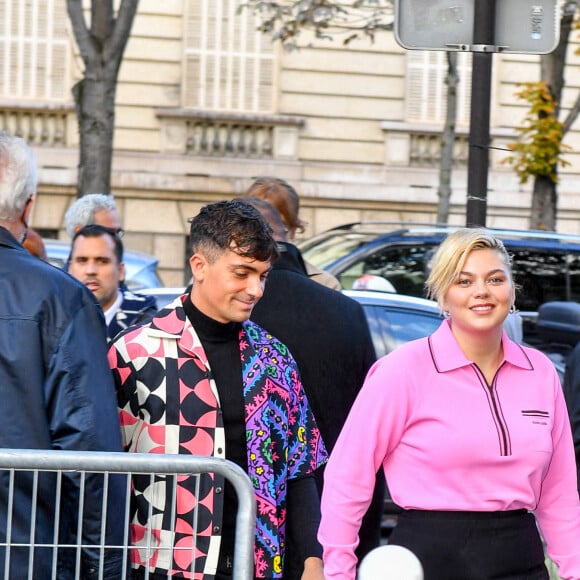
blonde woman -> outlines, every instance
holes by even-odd
[[[580,580],[580,505],[576,484],[576,468],[569,421],[557,373],[548,358],[538,351],[512,342],[501,327],[515,301],[515,287],[511,272],[510,259],[501,241],[480,228],[466,228],[449,235],[436,252],[427,284],[429,295],[437,300],[447,318],[433,335],[407,344],[378,361],[368,375],[332,453],[326,471],[319,538],[324,548],[325,580],[355,579],[357,562],[354,556],[360,519],[370,499],[376,470],[384,469],[393,500],[404,509],[388,543],[409,548],[422,562],[425,580],[479,580],[495,578],[506,580],[548,580],[538,525],[562,579]]]

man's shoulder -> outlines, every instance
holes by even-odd
[[[151,318],[146,318],[148,319],[139,322],[133,323],[130,321],[124,326],[120,326],[114,319],[108,327],[108,332],[110,340],[110,344],[131,343],[145,343],[149,340],[148,333],[148,329],[151,324]]]
[[[319,284],[323,286],[336,291],[340,291],[342,288],[340,281],[334,275],[327,271],[319,268],[309,262],[305,261],[306,271],[309,278]]]
[[[242,323],[242,326],[249,339],[254,342],[273,342],[278,340],[275,336],[260,325],[252,320],[247,320]]]
[[[64,300],[69,301],[79,300],[80,302],[95,301],[91,292],[80,282],[75,279],[66,272],[55,266],[25,252],[21,253],[12,253],[0,267],[0,275],[12,278],[11,283],[16,287],[23,287],[30,299],[34,297],[39,298],[43,296],[60,297]]]
[[[161,337],[165,337],[175,339],[179,337],[183,331],[184,326],[185,314],[179,303],[175,302],[158,311],[156,307],[150,311],[146,309],[140,310],[134,314],[142,314],[142,317],[136,322],[128,323],[127,327],[115,334],[112,344],[121,340],[131,342],[135,341],[140,342],[148,341],[150,337],[154,336],[156,341]],[[124,308],[124,302],[120,310],[126,314],[130,314]],[[138,318],[137,316],[128,317],[132,319]]]
[[[25,318],[36,323],[45,337],[49,336],[56,342],[68,332],[76,332],[75,329],[83,328],[91,336],[90,341],[93,337],[105,339],[103,314],[94,295],[87,287],[65,272],[31,255],[20,253],[16,256],[12,255],[5,262],[0,257],[0,294],[3,298],[0,305],[0,312],[3,316]]]
[[[144,312],[149,311],[153,312],[157,311],[157,304],[154,296],[140,294],[126,289],[122,291],[123,300],[120,309],[126,312]]]
[[[242,324],[249,342],[256,351],[259,357],[263,358],[264,354],[268,360],[274,360],[276,357],[284,357],[284,361],[280,360],[284,365],[291,364],[295,365],[296,362],[287,344],[272,333],[253,321],[247,320]],[[273,354],[274,359],[270,359]]]

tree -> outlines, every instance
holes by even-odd
[[[457,52],[450,51],[446,53],[447,57],[448,69],[446,78],[447,90],[447,106],[445,123],[442,135],[438,193],[437,223],[447,223],[449,216],[449,210],[451,191],[451,178],[453,163],[453,155],[455,142],[457,107],[457,87],[459,80],[457,69]]]
[[[362,35],[373,38],[378,30],[392,30],[393,12],[393,0],[284,0],[277,2],[258,0],[247,0],[241,3],[240,9],[251,9],[260,16],[261,24],[259,30],[272,36],[272,40],[280,40],[287,49],[297,48],[297,39],[303,29],[311,29],[317,38],[332,39],[343,34],[343,43],[347,44]]]
[[[457,118],[457,86],[459,83],[459,76],[457,73],[457,52],[447,52],[447,76],[444,81],[447,85],[447,110],[445,114],[445,124],[441,138],[441,157],[439,161],[439,186],[437,190],[437,196],[439,200],[437,207],[437,223],[446,224],[449,220],[449,201],[451,197],[451,175],[453,168],[453,152],[455,148],[455,125]]]
[[[578,0],[569,0],[563,3],[558,47],[551,53],[540,57],[540,83],[527,83],[519,96],[530,103],[530,109],[522,127],[519,128],[519,141],[510,147],[516,153],[505,160],[513,164],[522,182],[526,182],[530,176],[534,179],[530,220],[530,229],[556,230],[558,167],[564,164],[561,154],[566,147],[562,142],[564,137],[575,121],[580,111],[580,92],[563,122],[558,121],[561,111],[560,103],[565,82],[564,74],[569,40],[579,4]]]
[[[137,9],[139,0],[122,0],[116,16],[112,0],[91,0],[90,27],[87,25],[82,0],[67,0],[67,8],[74,34],[85,67],[83,78],[72,88],[79,128],[80,150],[78,177],[78,196],[95,192],[109,193],[111,189],[111,173],[115,119],[115,106],[116,88],[119,69]]]
[[[505,162],[513,165],[521,183],[526,183],[533,175],[534,185],[530,225],[531,229],[555,229],[557,201],[556,188],[558,182],[557,167],[568,164],[562,157],[562,151],[568,147],[562,142],[564,133],[562,124],[557,117],[558,105],[546,81],[531,83],[523,83],[522,88],[515,96],[530,103],[530,108],[522,126],[518,128],[519,137],[517,142],[509,145],[514,154],[505,158]]]
[[[393,30],[393,2],[389,0],[344,0],[340,1],[320,0],[283,1],[279,2],[256,0],[247,0],[241,4],[240,9],[251,9],[261,17],[260,31],[271,35],[272,39],[280,41],[286,49],[291,50],[297,48],[297,40],[303,28],[312,30],[317,38],[333,39],[342,36],[344,45],[348,45],[353,40],[364,36],[373,40],[378,31]],[[457,101],[457,54],[447,52],[448,70],[446,82],[448,88],[447,99],[447,113],[441,140],[441,151],[439,173],[437,220],[440,223],[447,223],[449,214],[449,203],[451,192],[451,178],[453,163]]]

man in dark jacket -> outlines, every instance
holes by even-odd
[[[0,423],[0,448],[92,451],[121,451],[121,440],[113,382],[106,358],[106,337],[103,316],[92,294],[64,272],[34,257],[22,246],[36,190],[36,171],[33,153],[23,140],[0,133],[0,396],[2,400],[2,419]],[[79,523],[79,474],[63,474],[59,505],[55,505],[58,480],[55,474],[40,471],[37,482],[30,472],[16,472],[12,489],[8,472],[0,472],[0,545],[10,537],[11,550],[0,548],[0,562],[6,578],[74,578],[75,549],[58,549],[58,557],[53,565],[54,549],[40,544],[78,544],[77,527],[82,524],[82,543],[95,545],[123,545],[124,495],[120,479],[111,478],[108,491],[108,513],[105,537],[101,537],[103,492],[102,476],[87,474],[85,481],[84,509]],[[97,549],[84,546],[81,551],[81,573],[83,578],[98,578],[99,554]],[[106,553],[103,578],[121,578],[121,554]],[[13,546],[20,543],[34,548]],[[6,575],[6,558],[10,569]]]
[[[265,200],[243,196],[240,201],[248,202],[260,211],[272,229],[279,246],[280,256],[269,273],[263,297],[253,310],[251,319],[278,337],[288,346],[298,365],[305,391],[310,402],[325,445],[331,451],[369,368],[375,360],[375,352],[363,309],[355,300],[315,282],[308,277],[301,254],[297,247],[286,241],[285,229],[275,208]],[[361,527],[360,542],[358,552],[359,559],[379,544],[384,495],[384,480],[380,475],[374,498]],[[321,490],[323,473],[321,468],[318,473],[318,483]]]

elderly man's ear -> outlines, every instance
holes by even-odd
[[[33,205],[35,197],[32,193],[27,200],[24,207],[23,211],[20,217],[20,223],[15,223],[11,231],[16,238],[22,243],[25,241],[28,228],[28,225]]]

